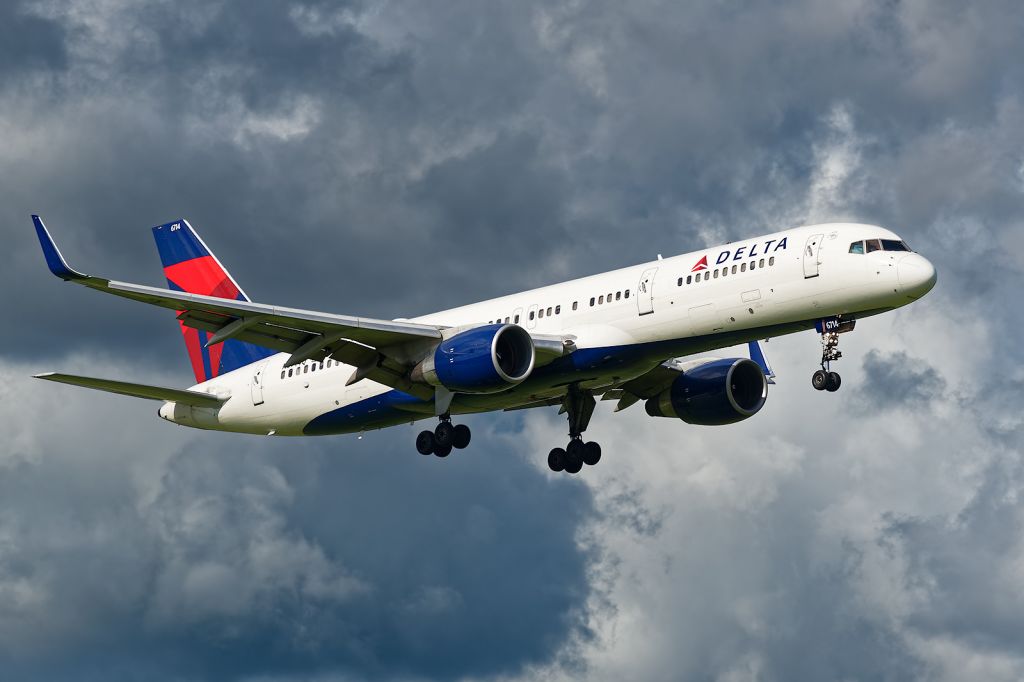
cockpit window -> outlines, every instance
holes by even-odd
[[[864,245],[863,241],[852,242],[849,249],[849,253],[854,254],[864,254]]]
[[[874,239],[870,240],[866,240],[866,252],[869,253],[876,251],[881,250],[881,246],[878,239]]]
[[[888,251],[911,251],[904,242],[897,240],[886,240],[881,240],[883,250]]]

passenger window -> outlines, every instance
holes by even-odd
[[[710,272],[706,271],[704,273],[704,278],[703,276],[704,281],[708,281],[710,278]]]
[[[305,364],[303,367],[303,373],[309,373],[309,364]]]
[[[554,311],[556,315],[559,315],[560,313],[560,305],[556,305]]]
[[[572,309],[573,311],[577,311],[578,307],[578,302],[574,301],[572,305]]]
[[[552,307],[548,307],[547,310],[547,315],[549,318],[552,314]]]
[[[616,292],[616,298],[615,296],[616,301],[617,301],[621,300],[622,292],[620,291],[621,292]]]
[[[284,379],[286,375],[286,374],[285,370],[282,370],[281,375],[281,379]]]
[[[624,293],[624,298],[627,299],[628,299],[630,294],[630,290],[626,290]]]
[[[604,295],[601,295],[598,299],[598,303],[599,305],[604,303]]]
[[[866,240],[866,252],[869,253],[876,251],[881,250],[881,246],[878,239],[872,240]]]
[[[758,263],[759,268],[764,268],[765,266],[765,261],[762,257],[759,261],[759,265]]]
[[[854,254],[865,254],[863,241],[852,242],[849,249],[849,253]]]
[[[747,266],[746,262],[745,262],[741,264],[740,269],[741,272],[745,272],[747,268]]]
[[[289,368],[287,373],[288,377],[292,377],[293,375],[293,369],[291,368]]]
[[[609,304],[612,300],[612,293],[609,293],[606,298],[606,299]]]
[[[317,369],[317,364],[315,363],[313,363],[310,370],[315,372]]]
[[[727,266],[723,268],[722,269],[722,276],[724,277],[728,275],[729,273],[729,267]]]
[[[881,240],[883,250],[888,251],[910,251],[903,242],[896,240],[886,240]]]
[[[738,269],[738,266],[734,264],[731,269],[732,274],[736,274]]]
[[[510,318],[509,317],[505,317],[504,320],[505,323],[509,323]],[[517,320],[518,322],[518,317]]]
[[[756,261],[751,261],[749,264],[749,269],[752,270],[756,269],[757,264]]]
[[[535,319],[535,311],[530,311],[529,316],[529,320],[531,320],[531,321]]]
[[[592,297],[590,299],[590,305],[592,308],[595,304],[595,299],[596,298]]]
[[[769,258],[769,266],[773,266],[775,261],[775,257],[773,256]]]
[[[688,284],[688,285],[692,283],[692,275],[688,275],[686,278],[686,284]]]
[[[682,286],[683,282],[683,278],[681,277],[680,276],[677,282],[677,286]]]
[[[719,269],[716,268],[713,272],[713,278],[718,278],[719,276]]]

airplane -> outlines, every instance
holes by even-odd
[[[551,471],[575,474],[601,460],[600,444],[582,439],[599,400],[616,400],[616,413],[642,401],[648,416],[681,420],[692,425],[727,425],[749,418],[762,409],[775,378],[758,340],[814,329],[823,341],[820,368],[812,374],[813,389],[834,393],[842,382],[830,364],[840,358],[839,335],[854,330],[856,320],[896,309],[922,297],[936,285],[936,268],[889,229],[865,224],[835,223],[804,226],[641,264],[409,319],[382,320],[253,303],[185,218],[152,227],[168,288],[145,286],[87,275],[70,268],[38,214],[31,216],[49,269],[58,278],[107,293],[175,311],[197,382],[186,390],[50,372],[36,378],[163,402],[157,414],[166,421],[193,428],[275,436],[305,436],[355,433],[436,418],[436,428],[421,431],[414,441],[418,453],[443,457],[470,444],[471,432],[465,424],[452,424],[452,415],[556,406],[567,415],[569,444],[549,451],[547,463]],[[693,357],[747,343],[750,357]]]

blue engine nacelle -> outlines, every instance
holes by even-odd
[[[665,391],[645,403],[647,414],[657,417],[675,417],[694,425],[723,425],[737,422],[756,414],[765,403],[767,394],[767,381],[760,366],[751,360],[743,358],[733,358],[711,361],[681,373]]]
[[[495,324],[475,328],[457,334],[443,341],[413,371],[412,378],[456,392],[471,394],[485,394],[503,391],[524,381],[532,372],[535,361],[535,348],[530,334],[520,326],[511,324]]]

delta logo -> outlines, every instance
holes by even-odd
[[[784,237],[780,240],[772,239],[766,240],[763,244],[755,243],[721,251],[716,260],[716,265],[720,265],[730,260],[736,261],[746,258],[753,258],[782,250],[786,250],[788,246],[788,237]],[[691,272],[697,272],[709,269],[707,254],[705,255],[692,267]]]

